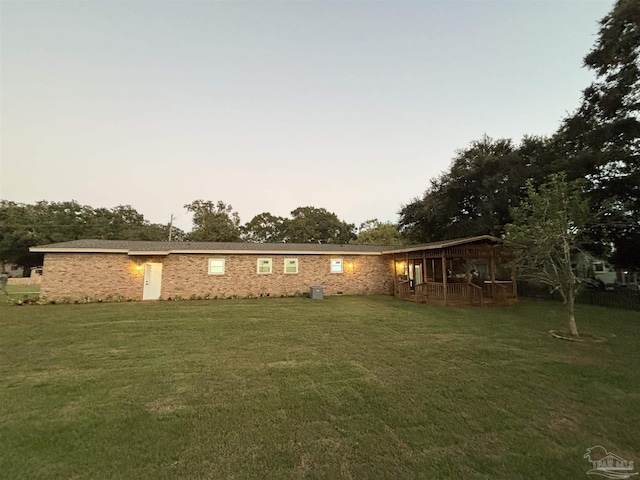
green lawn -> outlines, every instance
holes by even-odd
[[[587,345],[550,338],[547,330],[565,327],[565,317],[558,303],[530,302],[507,308],[437,308],[375,296],[367,297],[332,297],[319,302],[303,298],[73,305],[0,306],[0,478],[86,479],[139,478],[321,478],[584,479],[591,465],[582,457],[587,448],[598,444],[640,466],[640,313],[579,306],[577,322],[582,332],[605,337],[606,342]]]
[[[6,295],[0,290],[0,302],[4,303],[8,300],[14,300],[31,298],[36,299],[39,297],[40,291],[40,285],[8,285]]]

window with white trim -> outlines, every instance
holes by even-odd
[[[333,273],[343,273],[343,260],[341,259],[331,259],[330,268],[330,272]]]
[[[287,274],[297,274],[298,272],[298,259],[296,258],[285,258],[284,261],[284,273]]]
[[[209,275],[225,275],[225,259],[209,259],[208,271]]]
[[[261,258],[257,260],[257,273],[260,274],[271,274],[272,272],[272,259],[270,258]]]

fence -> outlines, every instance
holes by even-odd
[[[582,289],[576,299],[576,304],[594,305],[615,308],[627,309],[640,311],[640,292],[625,288],[619,288],[611,291],[591,289]],[[547,287],[525,282],[518,282],[518,292],[520,297],[529,297],[555,301],[562,301],[561,295],[557,292],[550,293]]]

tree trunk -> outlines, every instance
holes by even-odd
[[[567,298],[567,304],[569,312],[569,327],[571,335],[578,337],[579,336],[575,320],[574,310],[575,298],[575,288],[572,286],[569,290]]]

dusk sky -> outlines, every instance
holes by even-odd
[[[196,199],[222,200],[237,209],[244,224],[261,211],[283,216],[299,206],[323,207],[356,225],[369,218],[396,221],[399,208],[424,192],[430,180],[446,170],[457,150],[484,136],[520,140],[523,135],[551,135],[562,119],[579,105],[581,92],[594,77],[581,63],[596,40],[599,20],[612,9],[613,1],[319,1],[315,2],[125,1],[1,1],[1,129],[0,198],[20,202],[75,200],[99,208],[129,203],[152,222],[167,223],[173,212],[180,228],[191,230],[190,218],[182,206]]]

